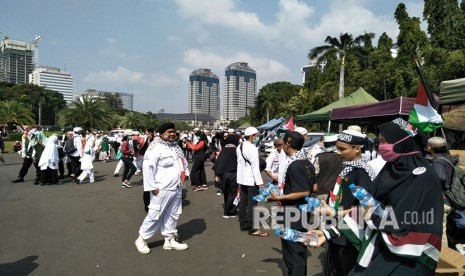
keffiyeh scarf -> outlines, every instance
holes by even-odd
[[[340,186],[341,181],[355,168],[359,168],[365,170],[369,176],[372,181],[375,177],[375,174],[372,168],[360,159],[355,161],[346,161],[342,162],[343,168],[337,178],[336,183],[332,191],[330,191],[329,200],[329,205],[334,208],[334,211],[338,209],[341,197],[340,194],[342,190]]]

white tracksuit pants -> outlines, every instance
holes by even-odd
[[[89,179],[90,183],[94,183],[95,182],[94,173],[94,169],[86,169],[88,170],[83,170],[81,174],[80,174],[78,178],[81,182],[88,176],[89,176]]]
[[[151,238],[160,227],[162,236],[169,236],[173,234],[177,235],[177,222],[182,211],[182,185],[176,190],[164,191],[160,191],[157,196],[151,195],[148,213],[141,226],[139,232],[140,236],[145,240]]]
[[[114,172],[114,174],[119,174],[121,170],[124,166],[124,164],[122,160],[120,159],[118,162]]]

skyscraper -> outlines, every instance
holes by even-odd
[[[189,82],[188,105],[188,112],[198,114],[207,114],[219,120],[220,114],[220,107],[219,84],[219,78],[209,69],[198,69],[189,74]]]
[[[24,84],[28,83],[28,75],[35,69],[34,58],[34,45],[30,43],[5,38],[0,44],[0,81],[18,84]]]
[[[62,94],[64,99],[68,104],[73,101],[73,78],[70,74],[66,72],[62,72],[60,69],[55,67],[41,66],[34,70],[29,76],[29,83],[45,87],[46,89],[51,90],[58,92]]]
[[[225,68],[225,75],[223,97],[223,119],[228,120],[237,120],[247,115],[248,115],[248,108],[253,107],[256,95],[256,72],[245,62],[236,62]]]

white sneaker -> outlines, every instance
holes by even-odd
[[[144,239],[140,236],[139,236],[137,240],[135,242],[136,247],[138,251],[142,254],[146,254],[150,253],[150,249],[147,245]]]
[[[165,237],[165,242],[163,246],[163,249],[166,250],[173,250],[171,249],[178,250],[184,250],[188,249],[188,245],[184,243],[180,243],[177,241],[177,237],[173,235],[172,235],[168,237]]]

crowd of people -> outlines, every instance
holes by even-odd
[[[449,154],[445,140],[440,137],[427,138],[423,133],[404,120],[398,119],[379,126],[379,135],[371,142],[359,126],[350,126],[339,134],[326,133],[319,142],[309,148],[303,147],[307,138],[307,130],[301,127],[285,131],[273,139],[274,149],[266,158],[266,166],[261,166],[262,161],[257,146],[261,134],[254,126],[237,133],[234,129],[207,131],[194,128],[192,132],[178,132],[173,123],[162,123],[157,130],[147,129],[144,134],[136,131],[121,131],[113,144],[109,140],[107,134],[78,128],[68,131],[61,137],[53,135],[47,138],[40,129],[25,127],[20,152],[23,158],[23,164],[15,183],[22,181],[33,163],[36,170],[35,185],[58,184],[62,178],[69,176],[79,185],[88,177],[91,184],[95,181],[93,162],[110,160],[112,147],[118,160],[114,173],[118,177],[122,168],[122,188],[131,188],[131,178],[135,175],[143,175],[145,210],[147,214],[139,230],[135,245],[140,253],[147,254],[151,251],[146,242],[159,230],[165,238],[164,250],[185,250],[189,246],[177,238],[177,222],[182,212],[182,190],[189,179],[194,193],[209,189],[204,162],[212,161],[218,195],[224,195],[223,219],[238,218],[238,228],[253,237],[268,237],[269,233],[254,222],[257,203],[255,196],[268,185],[273,185],[281,192],[268,194],[266,206],[278,207],[276,223],[280,227],[286,227],[319,237],[316,245],[281,239],[283,259],[289,275],[307,275],[308,246],[324,246],[326,250],[324,262],[324,275],[393,274],[433,275],[437,264],[442,242],[448,242],[449,248],[464,243],[465,213],[449,204],[446,192],[451,183],[453,169],[450,164],[455,161]],[[363,207],[348,186],[353,183],[364,189],[387,209],[380,214],[371,205]],[[321,204],[313,213],[293,212],[308,201],[308,197],[317,198]],[[429,221],[406,221],[406,214],[413,212],[419,216],[431,216]],[[361,228],[348,227],[349,220],[359,217],[364,221]],[[316,222],[316,227],[308,228],[308,222]],[[66,166],[69,174],[63,174]]]

